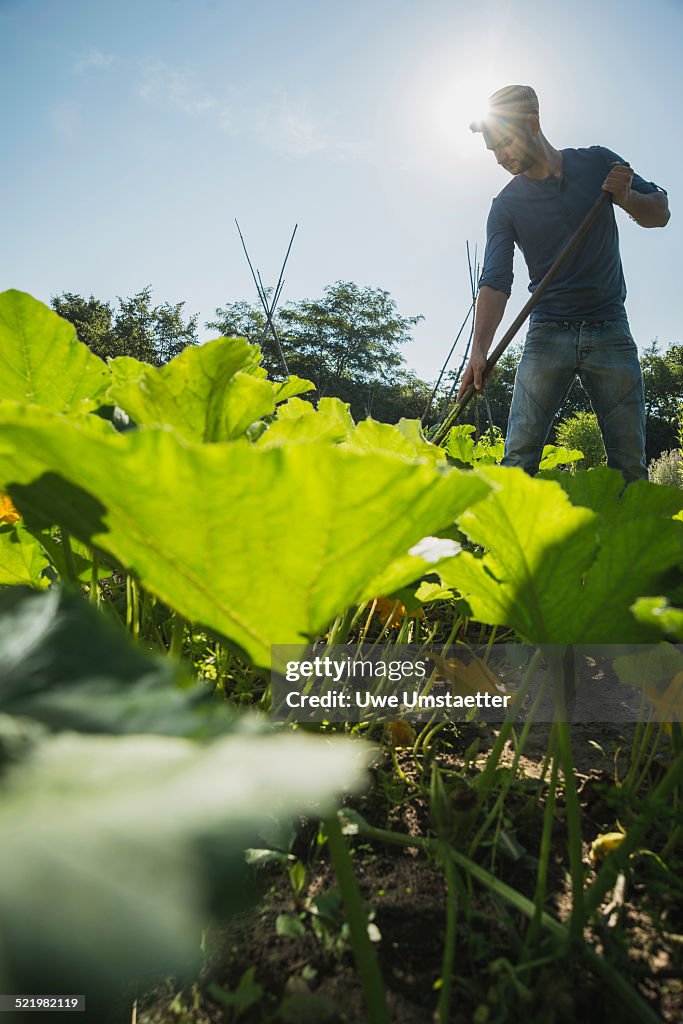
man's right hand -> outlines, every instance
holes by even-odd
[[[455,402],[459,402],[466,389],[473,383],[478,392],[488,381],[490,374],[484,376],[486,367],[487,359],[486,355],[474,353],[471,357],[466,369]]]

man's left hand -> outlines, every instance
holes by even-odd
[[[628,202],[631,192],[631,184],[633,176],[633,169],[627,165],[615,162],[602,185],[602,189],[611,193],[613,197],[613,202],[620,207],[625,208]]]

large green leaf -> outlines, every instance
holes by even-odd
[[[555,481],[531,479],[521,471],[497,467],[481,471],[495,486],[488,498],[464,514],[459,521],[460,528],[487,551],[481,558],[467,552],[438,568],[445,584],[458,587],[467,598],[475,617],[489,623],[510,625],[531,643],[617,643],[656,639],[655,629],[635,619],[629,608],[638,596],[659,591],[681,559],[683,544],[681,524],[672,518],[673,496],[662,494],[663,489],[643,481],[629,486],[622,497],[616,496],[623,486],[621,475],[605,470],[606,494],[581,484],[575,490],[591,508],[572,504],[564,490]]]
[[[659,630],[663,636],[683,642],[683,609],[671,605],[667,598],[661,597],[639,597],[632,607],[632,611],[638,620]]]
[[[110,364],[113,382],[108,392],[108,400],[123,408],[138,425],[155,426],[170,426],[187,442],[217,442],[240,436],[251,423],[275,410],[276,386],[264,379],[265,371],[260,366],[260,349],[240,338],[221,338],[200,346],[190,346],[165,366],[157,368],[128,357],[115,358]]]
[[[349,740],[312,738],[302,734],[232,736],[201,746],[180,738],[148,735],[111,737],[65,733],[34,744],[32,752],[0,777],[0,917],[3,923],[2,964],[9,992],[85,992],[90,1019],[99,1019],[94,1007],[124,983],[148,973],[174,973],[197,967],[202,929],[219,906],[222,917],[244,905],[246,879],[243,850],[258,843],[259,831],[276,817],[281,820],[302,814],[329,814],[341,792],[361,786],[371,748]]]
[[[327,441],[334,443],[347,439],[353,431],[355,426],[347,404],[336,398],[322,398],[316,408],[304,400],[294,397],[278,407],[277,418],[256,443],[262,448],[269,448],[295,442]]]
[[[188,618],[212,628],[241,645],[260,666],[269,664],[271,644],[296,644],[320,633],[338,613],[359,599],[368,581],[426,536],[439,530],[485,493],[489,484],[473,475],[390,454],[362,453],[319,442],[263,449],[246,441],[187,448],[166,430],[144,430],[98,437],[75,421],[37,416],[29,410],[0,409],[0,476],[21,511],[48,513],[78,538],[105,551],[140,578],[146,588]]]
[[[0,585],[9,585],[24,584],[41,589],[46,587],[50,581],[42,574],[49,564],[45,551],[39,542],[19,522],[14,524],[0,524]]]
[[[434,463],[446,463],[446,456],[444,450],[425,440],[418,420],[401,419],[397,425],[385,424],[369,418],[356,425],[343,443],[348,447],[361,450],[394,452],[412,459],[425,458]]]
[[[77,339],[75,327],[28,294],[15,290],[0,293],[0,399],[39,405],[54,412],[86,412],[97,404],[109,383],[109,373],[105,364]]]
[[[263,717],[228,715],[224,708],[175,689],[179,668],[167,659],[149,658],[76,594],[54,589],[43,595],[17,588],[0,594],[0,917],[2,924],[0,975],[7,992],[85,992],[89,1019],[104,1021],[107,999],[147,971],[175,973],[196,967],[201,931],[213,916],[225,917],[249,900],[244,852],[303,813],[327,815],[342,792],[362,785],[371,749],[355,742],[272,732]],[[137,736],[86,736],[69,732],[50,737],[36,719],[51,727],[145,731]],[[203,745],[181,738],[149,733],[178,732],[206,739],[220,731],[231,735]]]
[[[315,390],[315,385],[309,380],[291,374],[286,380],[274,383],[276,404],[279,404],[286,401],[292,397]]]
[[[34,718],[52,729],[71,729],[79,731],[117,733],[153,732],[206,739],[234,728],[234,718],[202,683],[181,690],[177,684],[188,681],[178,664],[165,657],[152,657],[135,647],[121,629],[105,618],[76,593],[54,587],[44,595],[18,588],[0,594],[0,712]]]

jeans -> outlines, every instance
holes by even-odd
[[[601,322],[575,321],[530,323],[522,355],[516,374],[504,456],[502,465],[521,467],[532,475],[537,472],[544,445],[554,418],[577,374],[587,392],[601,430],[606,450],[608,467],[620,470],[626,482],[647,478],[645,451],[645,411],[643,383],[636,345],[631,335],[626,313]]]

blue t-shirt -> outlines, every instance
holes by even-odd
[[[513,256],[515,242],[524,254],[530,277],[529,289],[532,293],[601,193],[601,186],[614,161],[626,162],[606,147],[593,146],[588,148],[561,150],[563,160],[560,178],[533,179],[519,173],[493,200],[487,223],[487,241],[479,287],[486,285],[510,295],[513,278]],[[619,251],[619,238],[613,206],[609,203],[603,209],[576,251],[560,271],[533,312],[532,320],[606,319],[623,311],[626,289]],[[631,187],[642,194],[660,190],[659,186],[634,174]]]

